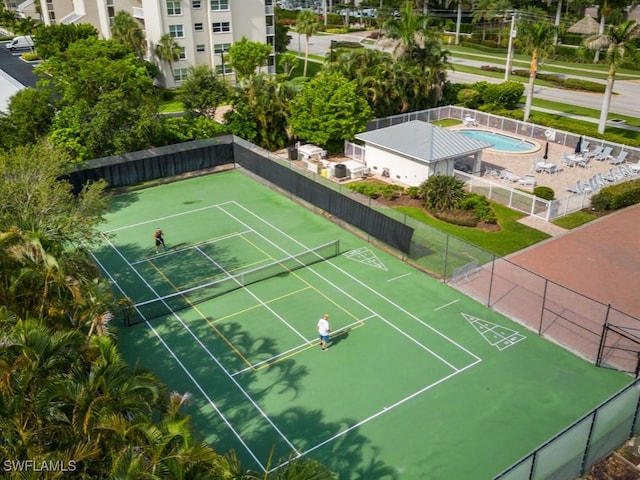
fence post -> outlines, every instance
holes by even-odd
[[[540,316],[540,323],[539,328],[538,335],[542,335],[543,322],[545,306],[546,302],[546,296],[548,284],[549,280],[545,278],[544,288],[543,292],[542,305]]]
[[[596,367],[600,367],[602,362],[601,362],[607,335],[608,327],[608,323],[605,321],[604,325],[603,323],[603,328],[601,336],[597,355],[596,360]]]
[[[635,430],[638,418],[638,414],[640,407],[640,395],[636,404],[636,406],[630,431],[629,436],[629,438],[633,437],[634,435]],[[637,378],[633,385],[634,388],[637,388],[639,381]]]
[[[487,301],[487,307],[491,307],[490,299],[491,297],[492,288],[494,275],[496,255],[494,253],[492,260],[492,265],[491,269],[490,282]]]
[[[447,279],[447,275],[448,259],[448,254],[449,240],[450,236],[448,233],[445,238],[446,238],[445,246],[444,259],[444,266],[443,277],[446,283]]]
[[[595,410],[593,413],[593,418],[590,426],[589,431],[587,438],[584,452],[581,464],[581,471],[580,476],[585,476],[585,468],[586,458],[587,458],[592,436],[595,423],[597,418],[597,414],[600,410]]]

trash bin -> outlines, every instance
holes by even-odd
[[[298,158],[298,149],[295,147],[289,147],[288,150],[288,159],[291,160],[297,160]]]

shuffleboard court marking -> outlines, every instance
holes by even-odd
[[[224,205],[232,202],[231,200],[227,202],[223,202],[219,204],[209,205],[204,207],[161,217],[154,219],[127,225],[113,229],[104,231],[103,234],[106,234],[140,226],[151,224],[169,219],[199,212],[204,211],[210,209],[216,208],[220,205]]]
[[[311,267],[306,268],[322,280],[336,289],[371,313],[377,315],[382,321],[386,323],[398,332],[456,372],[458,368],[438,354],[412,337],[387,319],[381,316],[359,300],[355,298],[324,277]],[[479,358],[443,334],[411,314],[367,285],[354,278],[352,275],[341,269],[327,259],[327,263],[340,271],[381,298],[385,299],[389,303],[426,326],[430,329],[449,341],[476,359],[480,359]],[[310,249],[300,242],[281,231],[241,205],[236,204],[242,209],[280,233],[304,248],[310,251]],[[260,233],[256,231],[257,235],[276,248],[286,253],[284,249]],[[225,212],[232,218],[241,224],[246,228],[250,227],[244,222],[229,212],[220,207],[221,210]]]
[[[448,307],[458,302],[459,302],[460,299],[455,299],[455,300],[436,308],[433,311],[435,312]]]
[[[342,255],[345,257],[360,263],[367,265],[386,271],[388,270],[384,264],[372,250],[367,247],[362,247],[357,249],[348,251]]]
[[[217,405],[193,376],[190,371],[184,364],[177,355],[164,340],[158,331],[151,324],[139,310],[139,314],[153,334],[176,362],[180,368],[190,380],[206,401],[220,417],[225,424],[259,467],[260,467],[264,473],[267,469],[248,446],[240,434],[233,426]],[[89,250],[90,255],[105,273],[116,288],[121,292],[123,296],[128,297],[127,293],[125,292],[116,280],[95,255]],[[115,246],[111,245],[112,248],[126,261]],[[180,318],[177,319],[186,327]],[[230,374],[223,369],[228,376]],[[207,353],[211,354],[203,347]],[[219,364],[216,359],[213,360]],[[135,273],[140,277],[139,273]],[[238,388],[243,391],[241,387]]]
[[[484,320],[468,314],[462,313],[461,314],[469,323],[490,345],[495,347],[502,351],[525,339],[525,336],[509,328]]]
[[[388,281],[386,282],[390,282],[395,281],[400,279],[411,275],[411,273],[407,273],[402,275],[386,280]]]
[[[373,294],[430,330],[449,342],[472,357],[478,362],[482,359],[473,353],[465,347],[425,322],[393,301],[383,295],[371,287],[340,267],[330,260],[327,260],[326,263],[342,273],[369,291]],[[262,223],[304,248],[308,248],[298,240],[278,228],[257,215],[253,212],[242,205],[235,201],[227,202],[232,203],[252,216]],[[324,280],[330,283],[319,274],[312,268],[309,268],[310,271]],[[273,244],[277,248],[282,249],[278,245],[265,238],[268,242]],[[237,219],[245,228],[249,227],[243,222]],[[357,300],[350,297],[355,301],[368,309],[367,307]],[[221,208],[222,212],[225,209]]]
[[[176,319],[203,350],[207,355],[229,379],[249,402],[259,414],[273,429],[289,447],[293,451],[297,450],[291,442],[257,403],[253,399],[249,394],[237,381],[222,364],[203,343],[200,339],[185,323],[179,315],[175,312],[165,303],[165,305]],[[137,270],[128,261],[124,256],[112,243],[107,237],[103,235],[104,238],[111,247],[117,254],[149,289],[156,297],[162,301],[162,299],[155,290]],[[251,450],[246,447],[248,451],[264,472],[267,469],[257,459]],[[199,388],[202,389],[193,377],[189,374]],[[146,323],[152,328],[149,322],[142,316]],[[122,293],[127,296],[125,292]]]

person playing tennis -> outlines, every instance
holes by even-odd
[[[322,318],[318,322],[317,326],[320,340],[320,344],[322,351],[326,351],[328,347],[328,343],[330,340],[329,334],[331,331],[328,319],[330,315],[324,314]]]
[[[164,232],[160,229],[162,228],[157,228],[157,229],[154,233],[155,249],[156,253],[158,253],[161,245],[165,249],[163,250],[168,250],[168,249],[165,244],[163,233]]]

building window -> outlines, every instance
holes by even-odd
[[[185,47],[180,47],[179,59],[181,60],[185,60],[186,58],[186,56]]]
[[[206,49],[204,44],[198,44],[200,45],[196,45],[196,52],[199,53],[205,53]]]
[[[229,74],[233,72],[232,68],[226,64],[224,66],[222,65],[217,65],[216,68],[216,74],[220,75]]]
[[[201,7],[201,0],[192,0],[191,5],[192,9],[200,9]]]
[[[227,0],[210,0],[210,2],[211,10],[214,11],[229,10],[229,1]]]
[[[194,26],[194,30],[197,31],[203,31],[203,23],[195,23]]]
[[[168,0],[167,3],[167,14],[170,16],[174,16],[183,14],[182,13],[180,3],[179,1],[174,1]]]
[[[231,45],[230,43],[223,43],[219,44],[214,44],[213,48],[215,54],[219,54],[223,52],[227,52],[229,49]]]
[[[182,25],[170,25],[169,28],[169,33],[172,38],[184,38],[184,34],[183,27]]]
[[[182,81],[186,79],[188,75],[188,68],[176,68],[178,69],[174,69],[174,81],[177,83]]]
[[[212,24],[212,29],[213,33],[231,32],[230,31],[230,22],[215,22],[213,23]]]

